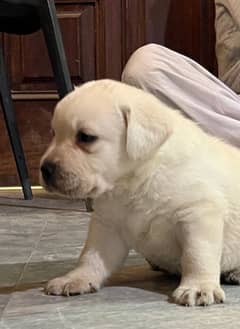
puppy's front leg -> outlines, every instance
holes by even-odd
[[[174,291],[173,296],[176,303],[187,306],[202,305],[209,305],[215,303],[220,303],[224,301],[225,297],[224,292],[220,286],[220,265],[222,248],[223,228],[223,221],[220,214],[217,210],[205,212],[202,214],[202,218],[199,218],[200,210],[195,209],[190,215],[191,218],[185,218],[178,223],[178,238],[182,248],[181,268],[182,272],[182,276],[180,286]]]
[[[69,295],[89,293],[97,291],[108,277],[121,266],[128,254],[129,249],[116,230],[105,226],[99,221],[93,218],[90,224],[88,236],[85,246],[81,254],[77,268],[63,276],[49,281],[45,289],[47,294],[60,295]]]

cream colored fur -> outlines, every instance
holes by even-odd
[[[102,80],[88,83],[76,89],[57,105],[52,124],[55,136],[41,163],[47,160],[57,164],[57,177],[55,186],[45,186],[50,190],[75,198],[94,197],[94,210],[85,247],[80,257],[78,267],[63,277],[52,280],[47,284],[46,291],[51,294],[65,294],[84,293],[99,289],[107,278],[122,265],[130,249],[134,248],[153,263],[172,273],[181,273],[181,283],[173,294],[174,302],[185,305],[205,305],[222,302],[225,297],[220,285],[220,274],[240,267],[240,154],[239,150],[205,133],[193,122],[185,118],[176,110],[167,107],[153,96],[142,91],[121,83],[108,80]],[[76,135],[79,130],[98,136],[98,140],[90,145],[76,145]]]

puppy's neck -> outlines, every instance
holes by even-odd
[[[156,152],[152,157],[147,160],[142,161],[134,164],[128,172],[123,176],[116,181],[112,190],[108,192],[104,193],[107,198],[118,198],[124,196],[129,200],[135,197],[133,196],[139,194],[141,190],[141,194],[144,193],[145,188],[150,182],[155,173],[159,166],[159,161],[156,160],[159,156]]]

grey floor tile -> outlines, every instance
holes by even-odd
[[[0,322],[2,317],[3,312],[6,307],[8,303],[10,298],[10,294],[0,294]]]
[[[55,329],[73,329],[73,327],[67,325],[66,321],[60,317],[56,309],[50,313],[37,314],[37,316],[28,315],[16,316],[18,317],[3,318],[1,322],[0,323],[0,329]]]
[[[47,249],[48,242],[44,246],[41,241],[38,247],[33,253],[31,259],[31,263],[39,263],[54,262],[70,260],[77,260],[79,257],[82,247],[83,242],[79,242],[79,244],[67,245],[63,247],[63,246],[56,245],[56,246],[52,245],[48,248]]]
[[[65,275],[66,273],[74,268],[77,262],[77,259],[67,259],[65,260],[60,261],[44,262],[38,262],[34,263],[30,262],[25,268],[20,280],[18,281],[18,285],[16,286],[20,286],[23,284],[30,283],[30,284],[34,283],[45,282],[55,277]]]
[[[3,322],[6,328],[76,328],[135,328],[185,328],[223,328],[238,328],[238,323],[240,307],[239,302],[232,303],[230,290],[229,295],[230,300],[227,304],[217,305],[205,308],[187,308],[175,305],[168,302],[168,294],[164,293],[150,291],[140,288],[123,286],[121,287],[107,287],[95,294],[66,298],[62,297],[44,296],[40,289],[29,290],[24,292],[15,293],[5,309],[3,317]]]
[[[33,192],[33,199],[28,201],[24,200],[21,191],[9,192],[0,192],[0,207],[5,205],[6,206],[14,206],[25,208],[48,209],[72,210],[85,212],[86,210],[85,202],[82,200],[75,201],[71,200],[67,200],[40,190],[34,191]]]
[[[44,282],[56,276],[63,275],[75,266],[86,237],[90,215],[82,211],[79,204],[52,198],[48,200],[42,191],[31,204],[10,196],[0,196],[0,329],[30,329],[34,328],[45,329],[70,329],[87,328],[118,329],[123,328],[134,329],[143,328],[153,329],[157,328],[180,329],[208,329],[212,328],[225,329],[239,329],[240,299],[240,286],[224,286],[227,298],[226,303],[207,307],[186,308],[172,304],[169,297],[178,284],[178,279],[166,277],[162,273],[151,271],[143,258],[132,250],[123,269],[114,274],[99,293],[67,298],[63,297],[46,296],[43,291]]]
[[[35,249],[42,233],[46,224],[46,219],[42,216],[35,214],[31,211],[23,209],[17,209],[14,207],[0,207],[0,287],[13,286],[15,285],[20,277],[25,265],[28,261],[32,253]]]
[[[4,287],[12,287],[16,285],[20,278],[23,272],[24,266],[25,265],[24,263],[6,264],[1,264],[0,262],[0,289]]]

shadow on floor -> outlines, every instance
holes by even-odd
[[[75,267],[76,261],[64,260],[63,261],[41,262],[35,263],[31,263],[27,266],[23,264],[0,264],[0,271],[1,275],[0,284],[0,294],[7,294],[19,291],[25,291],[30,289],[43,287],[48,280],[58,276],[63,275]],[[105,285],[108,287],[130,287],[142,289],[148,291],[162,294],[169,297],[174,289],[178,286],[179,279],[175,277],[171,277],[161,272],[152,271],[146,264],[142,266],[127,266],[112,276]],[[11,284],[14,282],[15,280],[15,284]]]

